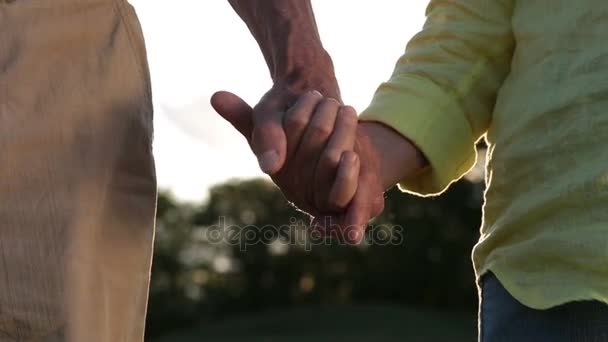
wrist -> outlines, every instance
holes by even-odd
[[[274,84],[279,85],[298,95],[311,90],[316,90],[325,96],[341,100],[339,89],[332,60],[329,54],[321,47],[317,47],[301,50],[302,46],[282,53],[282,57],[276,57],[274,65],[271,74]]]
[[[405,179],[423,171],[428,166],[428,162],[420,150],[408,139],[390,127],[378,122],[360,122],[359,127],[366,139],[372,152],[377,158],[378,170],[383,187],[387,189]]]
[[[275,86],[287,91],[296,97],[309,90],[317,90],[325,96],[340,99],[337,83],[331,58],[323,46],[319,35],[313,9],[310,0],[271,0],[263,1],[241,0],[229,0],[232,6],[245,22],[261,48]]]

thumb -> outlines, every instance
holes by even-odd
[[[211,104],[218,114],[233,125],[249,142],[251,139],[253,127],[252,114],[252,108],[243,100],[235,94],[225,91],[218,91],[211,98]]]
[[[261,170],[270,175],[273,175],[282,169],[286,161],[287,140],[283,125],[284,110],[287,98],[280,95],[271,94],[265,96],[259,104],[253,109],[253,119],[252,148],[257,157]]]

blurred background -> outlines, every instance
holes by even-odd
[[[154,95],[155,117],[155,152],[160,189],[158,218],[147,325],[147,341],[261,341],[348,340],[469,341],[476,339],[477,294],[470,257],[471,249],[478,238],[483,194],[483,157],[476,168],[442,197],[426,200],[390,190],[384,214],[373,222],[375,229],[369,231],[367,242],[359,246],[347,246],[336,240],[316,244],[307,233],[305,216],[288,206],[280,191],[261,173],[244,139],[213,111],[208,100],[215,90],[232,90],[254,105],[271,84],[264,60],[248,30],[225,0],[172,0],[170,5],[163,1],[131,0],[139,15],[146,39]],[[360,0],[342,1],[312,0],[325,47],[333,57],[344,100],[360,111],[368,104],[377,86],[389,77],[409,38],[422,27],[427,0]],[[240,227],[229,236],[216,236],[223,226]]]

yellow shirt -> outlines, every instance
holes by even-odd
[[[476,160],[475,142],[485,135],[489,144],[484,212],[480,240],[472,254],[477,277],[491,270],[513,296],[529,307],[542,309],[577,300],[597,300],[608,303],[608,7],[604,0],[433,0],[427,10],[427,20],[423,30],[410,41],[390,80],[380,86],[369,108],[362,113],[361,119],[385,123],[409,138],[425,153],[431,164],[430,170],[421,176],[401,182],[400,187],[406,191],[423,195],[439,194],[471,168]]]

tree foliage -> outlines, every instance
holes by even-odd
[[[357,246],[346,246],[336,239],[325,243],[312,239],[306,226],[309,218],[289,206],[277,187],[263,180],[233,181],[212,188],[207,201],[201,205],[180,204],[167,193],[161,193],[158,202],[158,218],[148,318],[148,336],[154,336],[171,330],[244,312],[258,312],[273,308],[288,308],[319,304],[382,303],[448,310],[476,310],[477,298],[470,253],[479,233],[483,185],[463,180],[455,184],[444,196],[426,199],[404,194],[395,189],[388,192],[385,212],[372,222],[367,243]]]

